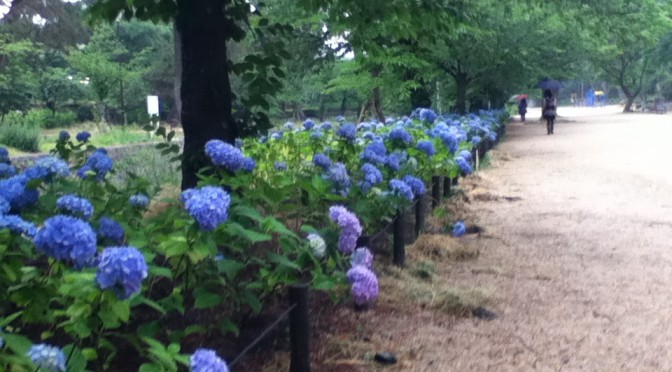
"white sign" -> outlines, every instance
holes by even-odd
[[[154,116],[155,115],[159,116],[159,97],[157,96],[147,96],[147,111],[150,117]]]

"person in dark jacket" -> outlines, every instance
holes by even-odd
[[[550,135],[554,133],[554,122],[556,118],[556,114],[557,102],[551,91],[547,89],[544,92],[544,97],[542,101],[542,116],[546,119],[547,123],[547,135]]]
[[[521,117],[521,120],[524,124],[525,120],[525,116],[527,111],[527,100],[524,98],[520,100],[518,107],[518,111]]]

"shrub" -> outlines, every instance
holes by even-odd
[[[44,128],[52,129],[55,128],[67,128],[72,126],[76,121],[77,116],[74,112],[68,111],[63,112],[56,112],[55,114],[50,112],[44,119]]]
[[[40,139],[41,133],[39,127],[35,127],[14,123],[4,123],[0,125],[0,144],[18,149],[27,152],[40,152]]]

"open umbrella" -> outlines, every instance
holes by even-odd
[[[538,87],[543,90],[546,90],[557,91],[563,88],[564,86],[561,82],[556,80],[544,79],[538,83]]]
[[[517,100],[527,99],[529,96],[526,94],[515,94],[510,97],[509,102],[513,102]]]

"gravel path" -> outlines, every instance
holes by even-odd
[[[672,322],[672,173],[669,162],[672,157],[672,116],[649,114],[620,114],[616,107],[601,109],[559,109],[564,118],[556,125],[555,135],[547,136],[541,121],[526,125],[515,122],[507,129],[507,138],[494,153],[494,166],[482,172],[483,186],[490,194],[522,198],[514,201],[472,202],[469,207],[487,233],[480,241],[481,255],[478,260],[463,265],[452,275],[458,284],[486,287],[492,291],[492,307],[500,316],[494,321],[464,321],[456,323],[445,336],[452,341],[433,352],[436,358],[431,365],[415,365],[413,369],[420,371],[481,371],[560,370],[617,371],[672,370],[672,335],[668,327]],[[473,270],[485,267],[493,270]]]

